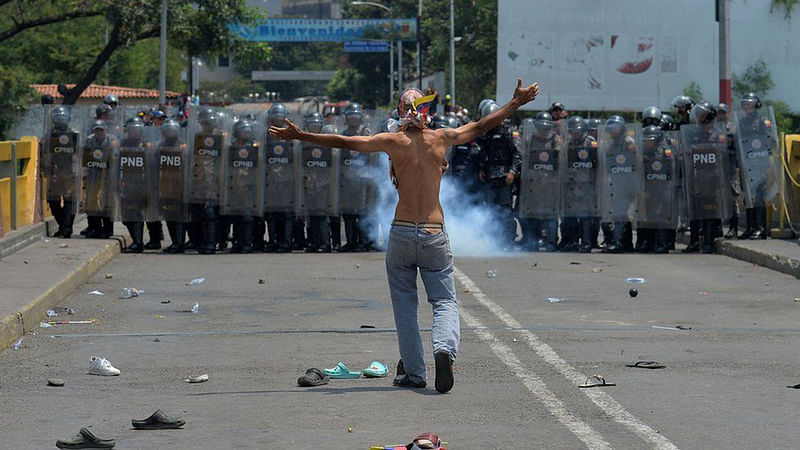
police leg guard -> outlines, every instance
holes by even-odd
[[[653,251],[655,247],[656,231],[655,229],[645,228],[639,228],[636,233],[637,235],[636,244],[633,250],[640,253],[649,253]]]
[[[88,225],[86,229],[81,232],[83,235],[83,231],[86,231],[85,235],[87,238],[94,239],[98,238],[101,230],[102,224],[102,219],[98,216],[87,216],[87,221]]]
[[[253,234],[255,221],[253,216],[245,216],[240,218],[240,241],[239,241],[241,253],[248,254],[253,253],[254,250],[253,245]]]
[[[738,214],[734,214],[729,220],[729,225],[728,232],[723,236],[727,239],[734,239],[738,237],[738,228],[739,218]]]
[[[64,227],[63,223],[64,211],[66,208],[62,207],[60,201],[53,201],[49,200],[47,203],[50,209],[54,219],[58,226],[58,230],[50,236],[57,237],[61,237],[63,228]]]
[[[305,248],[305,252],[310,253],[316,252],[319,247],[321,247],[321,238],[319,226],[320,220],[320,216],[309,216],[307,226],[308,224],[307,231],[309,245]]]
[[[291,248],[292,228],[294,220],[294,217],[292,213],[278,213],[277,227],[277,242],[278,246],[276,250],[277,253],[286,253],[291,252]]]
[[[604,247],[613,242],[613,237],[612,239],[613,231],[613,224],[609,222],[602,222],[601,227],[603,234],[603,242],[599,244],[601,248]]]
[[[716,236],[716,230],[719,225],[720,220],[707,219],[702,221],[703,242],[702,247],[702,253],[708,254],[713,253],[714,248],[713,247],[714,240]]]
[[[686,248],[682,250],[682,253],[695,253],[699,251],[699,243],[702,220],[695,220],[690,222],[690,234],[689,243]]]
[[[197,246],[198,252],[201,254],[214,254],[216,249],[215,241],[217,232],[218,222],[218,214],[216,208],[207,204],[203,209],[201,235],[200,241]]]
[[[369,221],[367,217],[363,215],[359,215],[357,219],[356,232],[356,240],[357,244],[354,250],[356,252],[368,252],[370,248],[369,241]]]
[[[113,229],[114,221],[109,217],[101,217],[101,229],[99,237],[103,239],[109,239],[113,234]]]
[[[756,230],[756,213],[755,208],[747,208],[745,216],[746,222],[746,227],[744,232],[739,235],[739,239],[749,239],[753,235]]]
[[[669,252],[670,236],[670,229],[658,229],[654,231],[654,245],[653,252],[657,254],[664,254]]]
[[[122,250],[122,253],[142,253],[144,250],[143,237],[144,227],[144,223],[139,221],[131,222],[122,222],[128,230],[131,237],[132,244]]]
[[[175,222],[167,221],[167,228],[172,244],[163,250],[166,253],[173,254],[184,253],[185,249],[185,242],[184,231],[185,227],[183,222]]]
[[[317,246],[317,252],[322,253],[330,253],[332,250],[330,242],[331,240],[331,231],[329,222],[329,218],[326,216],[318,216],[317,219],[318,223],[316,227],[318,236]]]
[[[754,240],[759,239],[766,239],[768,234],[767,226],[766,221],[766,207],[758,207],[754,209],[755,225],[754,230],[750,238],[750,239]]]
[[[253,239],[252,244],[254,251],[263,251],[265,244],[265,234],[266,228],[264,219],[261,217],[254,217],[253,232]]]
[[[593,246],[593,238],[597,238],[593,235],[595,228],[595,224],[593,219],[587,218],[581,218],[579,226],[580,228],[580,245],[579,249],[580,253],[591,253]]]
[[[242,227],[241,216],[231,216],[232,230],[232,244],[230,249],[230,253],[241,253],[242,237],[242,233],[241,229]]]
[[[525,219],[519,219],[523,233],[524,250],[527,251],[535,252],[539,250],[540,229],[540,222],[536,219],[529,218]]]
[[[149,242],[145,245],[145,249],[149,249],[154,250],[161,249],[161,242],[164,238],[163,233],[163,227],[161,221],[150,221],[146,223],[149,236]]]
[[[626,222],[615,222],[611,224],[610,235],[605,239],[606,245],[604,252],[609,253],[621,253],[625,250],[623,245],[625,233],[625,226]]]
[[[232,221],[231,220],[231,216],[225,215],[224,216],[220,215],[218,217],[214,240],[217,246],[217,250],[222,251],[226,249],[227,247],[231,230]]]
[[[561,227],[561,240],[558,247],[561,252],[573,252],[579,249],[578,243],[580,236],[581,223],[580,223],[578,218],[562,218]]]
[[[340,252],[353,252],[357,244],[357,220],[355,215],[349,214],[343,214],[342,216],[344,223],[345,230],[346,244],[340,248]]]
[[[538,251],[541,252],[554,252],[556,249],[556,245],[558,237],[558,228],[556,220],[541,220],[539,228],[540,232],[539,246]]]
[[[307,243],[305,232],[305,221],[301,218],[294,218],[292,225],[292,250],[305,250]]]
[[[340,251],[341,245],[341,220],[340,216],[329,216],[329,224],[331,239],[331,245],[332,251]]]

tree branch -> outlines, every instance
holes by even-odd
[[[16,23],[16,25],[0,32],[0,42],[8,39],[27,29],[50,24],[63,22],[69,20],[77,18],[92,17],[101,15],[103,11],[97,10],[89,10],[85,11],[76,11],[65,13],[60,15],[47,17],[33,20]]]

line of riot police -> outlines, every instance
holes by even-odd
[[[115,221],[121,221],[128,229],[133,243],[123,251],[136,254],[147,248],[160,249],[161,220],[166,221],[172,243],[164,252],[181,253],[190,248],[210,255],[226,247],[232,227],[231,252],[244,253],[259,251],[284,253],[299,248],[312,252],[373,250],[377,224],[367,216],[378,200],[378,177],[388,180],[388,162],[376,155],[276,140],[266,132],[269,125],[283,126],[288,115],[285,105],[275,104],[259,117],[249,116],[233,120],[230,112],[222,108],[202,107],[190,112],[188,127],[168,118],[159,126],[145,126],[134,110],[115,109],[105,104],[91,110],[56,104],[46,112],[42,151],[42,172],[46,181],[46,198],[60,229],[54,236],[70,238],[75,214],[85,211],[90,226],[82,233],[91,238],[109,238]],[[341,133],[348,135],[370,135],[367,115],[357,103],[347,107]],[[337,133],[336,124],[325,124],[317,112],[304,117],[303,126],[311,132]],[[148,225],[151,241],[143,244],[144,224]],[[342,246],[340,218],[344,221],[346,243]]]

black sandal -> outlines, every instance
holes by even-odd
[[[60,439],[56,441],[56,447],[63,449],[109,449],[114,448],[116,443],[114,439],[101,439],[97,437],[86,428],[81,428],[79,434],[69,439]]]
[[[305,387],[310,387],[323,385],[328,384],[330,380],[329,376],[324,374],[320,369],[316,368],[310,368],[306,371],[305,375],[298,378],[297,381],[298,386]]]
[[[616,383],[608,383],[603,376],[596,374],[587,378],[585,382],[577,386],[580,388],[588,388],[610,386],[616,386]]]
[[[656,361],[647,361],[641,360],[636,362],[632,364],[626,364],[626,367],[636,368],[653,369],[663,369],[667,366],[662,365]]]
[[[186,422],[182,419],[169,416],[165,414],[158,408],[150,417],[141,420],[133,419],[131,421],[132,426],[137,429],[142,430],[171,429],[180,429]]]

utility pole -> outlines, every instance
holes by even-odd
[[[403,42],[401,39],[398,43],[398,88],[401,93],[404,88],[403,85]]]
[[[455,43],[454,20],[454,0],[450,0],[450,85],[451,105],[455,106],[456,102],[455,87]]]
[[[167,37],[167,20],[168,0],[161,0],[161,18],[160,41],[160,57],[159,80],[159,104],[163,106],[166,102],[165,96],[166,86],[166,59]]]
[[[417,28],[417,69],[418,85],[418,89],[422,90],[422,64],[421,41],[421,34],[422,4],[423,0],[419,0],[418,5]]]
[[[727,104],[731,107],[732,95],[731,89],[732,85],[731,80],[732,76],[731,72],[730,49],[730,0],[717,0],[717,18],[719,25],[719,101]]]

